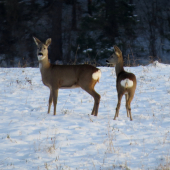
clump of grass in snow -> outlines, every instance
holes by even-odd
[[[165,161],[166,162],[162,165],[161,163],[157,169],[158,170],[170,170],[170,156],[166,156]]]

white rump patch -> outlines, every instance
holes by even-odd
[[[42,60],[45,59],[46,56],[38,55],[38,60]]]
[[[95,80],[99,80],[101,77],[101,71],[99,70],[97,71],[92,74],[92,78]]]
[[[127,78],[125,79],[120,82],[121,86],[126,87],[124,88],[129,88],[133,86],[133,81]]]

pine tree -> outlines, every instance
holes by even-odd
[[[93,0],[92,3],[91,7],[92,13],[94,15],[87,15],[82,18],[81,27],[80,25],[79,37],[77,38],[77,42],[76,46],[79,45],[80,49],[79,50],[79,55],[80,55],[82,59],[87,57],[91,59],[89,60],[100,59],[105,58],[109,56],[113,53],[113,48],[111,47],[115,44],[116,44],[122,48],[123,52],[127,52],[123,50],[126,49],[129,44],[132,45],[132,44],[136,37],[135,32],[136,17],[133,15],[135,8],[134,4],[129,4],[129,0],[107,0],[103,1]],[[76,48],[77,47],[72,47],[74,52]]]

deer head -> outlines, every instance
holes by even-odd
[[[115,65],[120,62],[122,62],[123,59],[121,50],[115,45],[113,46],[114,48],[115,53],[112,54],[109,59],[106,60],[107,64],[110,64],[114,66]]]
[[[37,56],[39,61],[41,61],[45,59],[46,58],[48,58],[48,47],[51,43],[51,38],[48,38],[45,43],[45,44],[41,42],[38,38],[34,37],[33,38],[37,46]]]

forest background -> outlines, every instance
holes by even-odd
[[[141,64],[145,65],[152,61],[157,60],[166,63],[170,63],[170,1],[168,0],[111,0],[0,0],[0,66],[3,67],[34,67],[38,66],[38,61],[36,55],[36,47],[32,37],[35,36],[44,42],[47,38],[52,37],[52,43],[49,48],[49,58],[51,63],[75,64],[86,63],[94,64],[98,66],[102,66],[106,65],[105,60],[107,58],[113,53],[113,45],[116,44],[123,51],[124,57],[125,65],[133,66]]]

